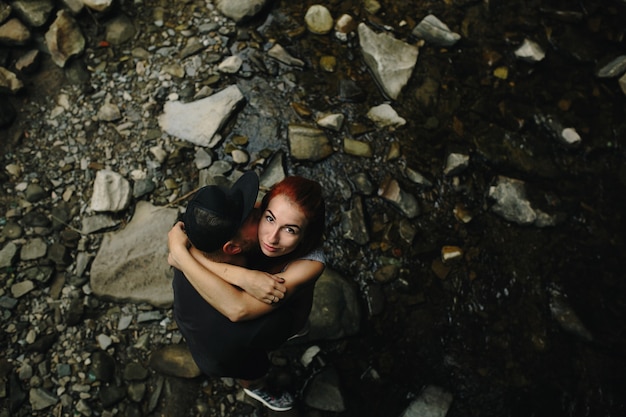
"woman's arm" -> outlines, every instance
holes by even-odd
[[[307,260],[298,260],[292,261],[280,274],[272,274],[235,265],[217,262],[211,260],[204,257],[198,257],[197,251],[192,250],[193,256],[204,268],[228,282],[241,288],[248,293],[262,294],[261,301],[272,300],[275,295],[277,298],[276,302],[287,298],[300,287],[318,278],[324,270],[325,265],[319,261]],[[267,277],[273,277],[269,281]]]
[[[202,252],[190,247],[190,252],[199,264],[225,281],[242,289],[247,293],[260,301],[267,303],[271,303],[275,300],[277,301],[284,298],[286,289],[283,278],[271,274],[266,272],[239,267],[232,264],[221,262],[217,262],[207,258]]]
[[[192,256],[187,248],[187,239],[180,223],[173,227],[168,236],[170,251],[168,259],[169,263],[183,272],[188,280],[206,301],[232,321],[246,320],[256,318],[273,310],[274,304],[268,304],[260,301],[244,291],[238,289],[222,279],[216,274],[202,265]],[[324,270],[324,264],[318,261],[298,260],[291,263],[279,276],[284,279],[285,297],[289,297],[297,291],[298,287],[316,280]],[[213,262],[213,268],[219,268],[231,277],[236,277],[237,273],[248,274],[240,283],[247,279],[252,279],[257,274],[266,274],[261,272],[238,267],[233,265]]]
[[[183,223],[177,223],[170,231],[168,235],[168,241],[171,253],[176,249],[182,250],[186,249],[195,259],[199,263],[219,277],[229,283],[238,286],[252,296],[262,302],[270,304],[283,298],[286,288],[283,284],[284,280],[281,278],[270,274],[257,271],[242,276],[242,270],[234,270],[222,267],[229,264],[222,262],[212,262],[200,251],[191,246],[184,231]],[[235,245],[231,245],[227,248],[223,248],[224,252],[234,256],[240,255],[240,248]],[[243,254],[237,259],[244,260]],[[246,268],[243,272],[250,272]]]
[[[182,229],[182,223],[178,222],[168,233],[168,243],[170,251],[168,257],[168,264],[182,271],[190,283],[205,300],[231,321],[245,320],[261,316],[273,310],[273,305],[261,302],[243,291],[226,282],[200,265],[189,252],[187,238]]]

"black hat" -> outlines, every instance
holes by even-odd
[[[243,174],[230,189],[214,185],[202,187],[188,204],[183,219],[186,233],[193,246],[204,252],[211,252],[221,247],[232,238],[254,207],[258,192],[259,182],[257,174],[251,171]]]

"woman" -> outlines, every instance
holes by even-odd
[[[245,371],[233,371],[236,375],[219,375],[237,377],[247,394],[276,410],[285,410],[291,400],[286,392],[281,398],[273,398],[257,387],[269,368],[266,352],[279,346],[305,324],[312,304],[313,288],[316,280],[324,270],[324,258],[320,248],[324,229],[325,211],[320,184],[298,176],[291,176],[274,185],[263,198],[258,214],[258,238],[259,254],[253,263],[260,270],[253,270],[228,264],[214,262],[199,254],[188,250],[187,239],[181,224],[177,224],[169,234],[170,264],[182,271],[189,281],[209,304],[232,322],[233,332],[249,327],[254,334],[249,344],[260,347],[264,358],[260,358],[258,351],[242,354],[246,358],[237,358],[237,364],[250,362]],[[215,291],[215,285],[221,285],[220,291]],[[234,286],[240,287],[243,291],[237,290]]]

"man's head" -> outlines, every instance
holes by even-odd
[[[246,233],[242,230],[237,237],[239,229],[244,225],[255,204],[258,191],[258,176],[253,172],[247,172],[240,177],[230,189],[212,185],[201,188],[189,203],[183,218],[187,235],[193,246],[202,251],[209,253],[223,248],[225,244],[234,238],[246,240]]]

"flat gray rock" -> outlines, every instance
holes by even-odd
[[[171,282],[172,272],[167,260],[168,255],[167,234],[177,218],[177,209],[152,206],[149,202],[139,201],[133,217],[126,227],[118,231],[105,234],[99,251],[92,264],[90,281],[92,290],[95,295],[116,301],[127,301],[150,304],[159,307],[170,307],[173,301],[173,294]]]

